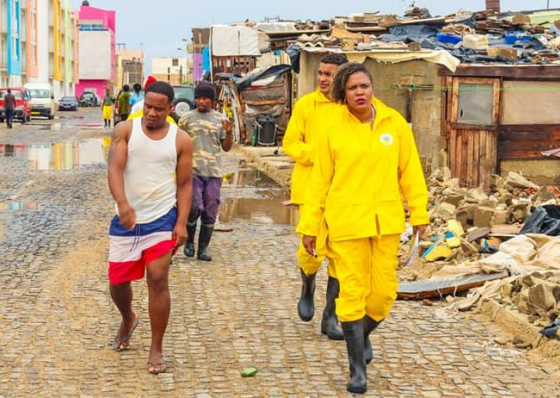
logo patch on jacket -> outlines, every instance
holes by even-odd
[[[381,143],[384,145],[389,146],[393,144],[394,143],[394,139],[392,135],[388,133],[384,133],[380,138]]]

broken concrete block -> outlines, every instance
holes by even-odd
[[[498,191],[499,196],[498,203],[500,204],[504,204],[507,206],[513,205],[512,204],[513,195],[509,192],[504,190],[499,192]]]
[[[498,205],[498,199],[492,196],[491,195],[488,199],[484,200],[479,203],[479,206],[494,208]]]
[[[556,302],[553,294],[551,289],[543,284],[540,283],[535,286],[529,288],[528,296],[530,304],[532,305],[538,313],[544,315],[551,309],[555,308]]]
[[[529,289],[526,289],[522,290],[518,297],[517,306],[518,311],[519,311],[526,314],[532,313],[532,310],[530,313],[529,308],[529,295],[528,293]]]
[[[430,219],[436,219],[438,218],[445,221],[455,218],[456,208],[455,206],[449,203],[439,203],[435,208],[431,210],[430,215]]]
[[[558,204],[556,196],[547,188],[549,187],[542,187],[532,198],[533,205],[536,207],[538,206],[542,206],[547,204],[551,204],[556,205]]]
[[[475,188],[467,191],[465,198],[466,201],[474,203],[479,203],[483,201],[488,199],[488,195],[486,194],[482,188]]]
[[[464,195],[457,193],[451,193],[444,196],[441,201],[443,203],[447,203],[451,204],[456,207],[458,207],[460,203],[464,200]]]
[[[506,204],[502,203],[503,204],[498,204],[495,209],[497,211],[507,211],[507,207],[508,207]]]
[[[509,212],[506,210],[496,210],[494,213],[493,218],[492,216],[491,224],[494,225],[506,224],[508,220]]]
[[[446,188],[459,188],[459,179],[457,178],[453,178],[444,182],[443,185]]]
[[[503,178],[499,175],[493,174],[492,177],[492,184],[491,182],[492,187],[493,187],[498,190],[503,190],[505,186],[505,182]]]
[[[474,227],[466,232],[468,232],[467,240],[470,242],[473,242],[477,240],[488,236],[491,230],[487,227],[483,227],[479,228],[478,227]]]
[[[511,223],[523,223],[527,219],[529,212],[529,206],[525,204],[516,204],[518,205],[513,205],[509,207],[508,212],[508,221]]]
[[[502,297],[508,297],[508,298],[512,297],[513,291],[513,287],[511,284],[507,284],[503,286],[502,287],[501,293]]]
[[[492,219],[495,212],[493,208],[487,207],[478,207],[475,209],[474,220],[474,225],[477,227],[491,227],[492,223]]]
[[[457,210],[455,219],[461,223],[464,229],[468,229],[469,227],[474,225],[474,215],[476,207],[476,205],[466,205],[468,206],[463,206]]]
[[[520,174],[513,172],[510,171],[507,176],[505,182],[509,185],[515,188],[519,188],[524,189],[530,188],[539,189],[539,187],[535,184],[528,180]]]

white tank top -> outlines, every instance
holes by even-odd
[[[176,147],[177,125],[170,124],[168,132],[162,140],[153,140],[144,133],[141,122],[142,118],[134,118],[132,132],[128,144],[128,153],[127,164],[124,171],[124,185],[126,198],[135,211],[137,224],[149,223],[168,213],[176,204],[176,198],[177,190],[175,176],[177,164],[177,151]]]

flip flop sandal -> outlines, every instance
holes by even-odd
[[[121,347],[122,345],[127,343],[130,339],[131,338],[134,331],[138,325],[139,323],[139,318],[136,318],[132,328],[127,336],[121,339],[118,335],[118,331],[116,336],[112,339],[111,344],[111,349],[117,352],[121,352],[127,349],[128,345],[125,347]]]
[[[167,372],[167,366],[165,362],[148,362],[148,371],[150,374],[154,374],[154,375]],[[154,370],[149,370],[152,368]]]

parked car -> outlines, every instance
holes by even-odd
[[[16,101],[16,106],[14,114],[14,120],[19,120],[23,123],[31,121],[31,113],[32,109],[31,104],[31,97],[29,92],[26,88],[20,87],[13,87],[15,88],[10,88],[11,92],[14,96]],[[0,88],[0,123],[4,123],[6,116],[4,108],[4,97],[7,93],[8,88]]]
[[[95,107],[100,106],[100,100],[98,96],[94,93],[90,92],[85,92],[80,96],[79,101],[79,105],[83,107]]]
[[[195,101],[194,94],[195,88],[191,85],[175,85],[177,86],[172,86],[175,94],[175,97],[173,103],[177,116],[180,117],[191,110],[195,108]]]
[[[31,105],[32,109],[31,112],[32,116],[43,116],[49,119],[54,119],[55,113],[55,106],[54,95],[52,87],[49,83],[27,83],[25,86],[29,91],[31,98]]]
[[[72,111],[77,111],[79,106],[79,102],[77,98],[74,96],[63,96],[59,102],[59,111],[71,110]]]

